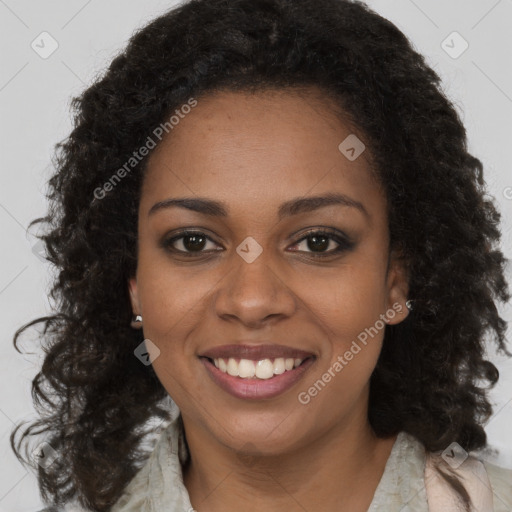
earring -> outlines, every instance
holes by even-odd
[[[412,300],[407,300],[405,304],[409,311],[412,311],[414,308],[414,301]]]
[[[140,324],[142,324],[142,316],[140,315],[135,315],[133,317],[132,316],[131,327],[135,328],[140,327]]]

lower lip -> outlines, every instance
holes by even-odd
[[[247,399],[262,399],[271,398],[277,396],[291,388],[305,373],[314,361],[313,357],[308,358],[299,366],[269,379],[245,378],[235,377],[223,372],[219,369],[208,359],[204,357],[199,357],[214,382],[225,391],[238,398]]]

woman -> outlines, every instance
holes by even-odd
[[[53,291],[58,313],[23,326],[44,321],[48,355],[34,383],[35,398],[48,402],[40,420],[27,429],[17,447],[39,428],[49,433],[38,476],[44,500],[60,507],[75,500],[85,510],[122,512],[147,511],[316,510],[320,511],[429,510],[510,510],[512,473],[467,454],[487,446],[483,425],[493,411],[479,380],[495,385],[498,369],[485,358],[484,335],[492,334],[499,349],[510,356],[504,344],[505,324],[494,303],[510,299],[503,272],[505,260],[499,248],[499,213],[485,195],[481,161],[467,152],[464,126],[440,87],[440,79],[396,27],[361,3],[344,0],[194,0],[166,13],[138,32],[101,78],[74,101],[77,123],[69,138],[58,146],[57,171],[50,182],[50,209],[45,240],[49,259],[61,270]],[[157,419],[158,442],[143,450],[149,423]]]

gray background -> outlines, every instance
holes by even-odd
[[[46,213],[45,185],[50,173],[50,159],[54,145],[70,132],[69,100],[87,86],[125,44],[135,29],[177,3],[167,0],[112,0],[101,2],[97,0],[0,0],[0,39],[2,54],[0,77],[1,154],[0,221],[1,230],[0,311],[4,320],[0,345],[0,374],[2,395],[0,399],[0,512],[35,511],[41,506],[35,476],[17,461],[8,444],[8,437],[14,423],[34,417],[29,385],[41,363],[41,356],[35,349],[34,334],[27,333],[20,345],[33,353],[20,355],[12,348],[12,337],[16,329],[24,323],[50,311],[46,294],[51,277],[49,265],[38,258],[32,249],[36,241],[25,229],[31,220]],[[410,38],[417,50],[426,56],[428,63],[442,76],[445,91],[456,105],[467,128],[470,151],[484,162],[490,194],[494,196],[503,215],[503,249],[509,258],[512,252],[512,175],[507,161],[511,142],[512,86],[510,30],[512,17],[512,0],[381,0],[367,2],[371,7],[394,23]],[[512,362],[490,350],[489,356],[499,368],[502,377],[491,395],[496,412],[486,427],[490,442],[500,450],[499,457],[485,457],[512,469],[512,445],[509,432],[512,421]],[[57,50],[45,59],[30,46],[38,44],[40,53],[51,48],[52,41],[41,32],[48,32],[58,44]],[[509,304],[501,310],[507,320],[512,320],[512,308]],[[466,40],[468,47],[462,54]]]

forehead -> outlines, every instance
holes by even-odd
[[[270,203],[281,204],[286,198],[336,192],[352,196],[356,201],[365,198],[370,207],[384,209],[383,196],[370,171],[369,152],[365,148],[356,159],[351,159],[338,147],[346,140],[352,145],[362,143],[356,150],[361,150],[365,138],[337,114],[333,102],[316,89],[303,91],[273,90],[255,93],[222,91],[197,98],[197,105],[187,114],[182,116],[149,157],[141,201],[141,210],[149,211],[154,202],[170,197],[193,196],[214,197],[233,206],[233,211],[263,208],[268,209]]]

